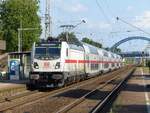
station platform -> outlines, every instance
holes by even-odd
[[[146,68],[138,67],[134,73],[131,78],[128,82],[126,87],[122,90],[120,94],[117,98],[117,99],[113,105],[112,110],[113,113],[150,113],[150,76],[148,68]]]
[[[7,89],[15,88],[24,87],[25,87],[27,82],[29,81],[25,80],[21,80],[23,81],[18,80],[14,81],[16,80],[2,80],[4,81],[0,81],[0,91]]]

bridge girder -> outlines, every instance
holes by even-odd
[[[150,42],[150,38],[146,37],[138,36],[132,36],[134,37],[130,37],[123,39],[116,43],[111,47],[111,51],[114,52],[117,47],[123,43],[127,42],[127,41],[140,39],[141,40],[145,40]]]

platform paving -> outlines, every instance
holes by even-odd
[[[25,80],[21,81],[17,80],[18,81],[11,81],[13,80],[9,81],[10,80],[6,81],[0,81],[0,91],[7,89],[15,88],[20,87],[24,87],[25,86],[27,81]]]
[[[110,113],[150,113],[150,100],[149,102],[150,94],[150,87],[147,85],[150,84],[150,76],[147,70],[146,72],[145,69],[138,67],[135,72],[132,76],[130,80],[128,82],[126,88],[123,89],[113,105],[112,109]]]

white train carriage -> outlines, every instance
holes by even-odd
[[[65,65],[67,70],[65,71],[68,73],[67,78],[67,82],[70,81],[74,81],[78,80],[79,81],[80,79],[84,79],[85,77],[85,68],[84,64],[85,54],[84,49],[82,45],[68,44],[69,48],[68,46],[66,53],[67,51],[67,55],[66,55],[67,57],[65,59]],[[62,57],[66,56],[65,55],[64,53]]]
[[[105,50],[102,51],[103,55],[103,71],[104,73],[107,72],[111,71],[110,66],[109,52]]]
[[[104,64],[103,60],[104,61],[103,53],[103,49],[98,48],[100,49],[98,49],[99,59],[99,70],[100,74],[104,73],[104,67],[103,62]]]
[[[116,56],[114,53],[110,52],[111,57],[110,55],[111,59],[111,70],[115,70],[117,68],[116,65],[117,61],[115,56]]]
[[[109,66],[108,65],[109,72],[112,71],[112,64],[113,60],[110,52],[106,52],[108,53],[108,62],[107,62]]]
[[[99,68],[100,70],[99,61],[99,56],[98,49],[95,47],[84,43],[83,45],[85,50],[85,62],[84,60],[85,64],[85,71],[88,77],[91,77],[99,74],[100,73]]]
[[[117,55],[117,59],[116,57],[117,63],[117,68],[121,68],[122,66],[122,59],[120,55]]]
[[[118,65],[119,67],[118,62],[119,64],[117,57],[118,59],[118,55],[116,54],[114,54],[114,59],[115,65],[115,69],[117,69],[119,68]]]
[[[121,56],[119,54],[118,56],[117,60],[118,58],[118,64],[120,69],[123,65],[123,60]]]

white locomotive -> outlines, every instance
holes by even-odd
[[[60,87],[65,85],[66,84],[82,80],[110,71],[120,68],[122,64],[122,58],[118,55],[107,51],[103,49],[97,48],[88,44],[83,43],[77,44],[70,44],[65,41],[54,40],[52,41],[36,44],[34,43],[32,50],[32,57],[31,61],[32,61],[30,76],[30,81],[29,85],[33,87],[33,86],[40,87]]]

